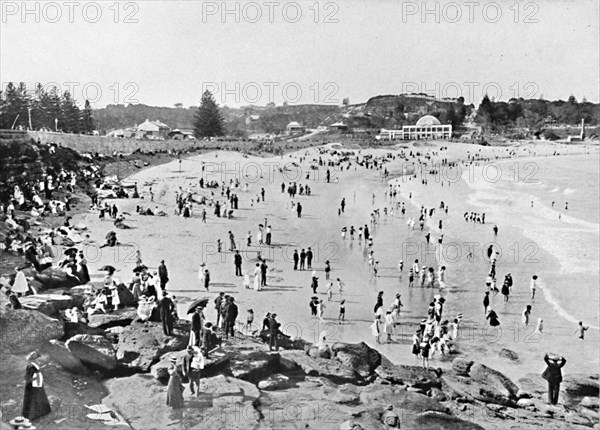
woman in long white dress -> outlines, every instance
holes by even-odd
[[[261,272],[259,264],[257,262],[254,272],[254,281],[253,279],[254,284],[253,287],[255,291],[260,291],[261,289]]]
[[[371,327],[372,335],[375,337],[377,345],[378,344],[380,344],[380,338],[379,340],[380,333],[379,324],[379,320],[378,316],[376,316],[373,323],[370,327]]]
[[[392,342],[392,337],[394,324],[394,320],[391,311],[387,311],[387,312],[384,318],[384,333],[386,333],[386,342]]]

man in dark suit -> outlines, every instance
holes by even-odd
[[[299,259],[299,255],[297,250],[295,250],[293,256],[294,265],[293,270],[297,270],[298,268]]]
[[[163,297],[159,303],[159,307],[160,317],[162,322],[164,334],[169,336],[172,335],[174,321],[173,314],[175,307],[173,301],[167,296],[167,292],[163,290]]]
[[[202,338],[202,332],[204,323],[202,313],[202,306],[198,305],[195,309],[195,311],[192,316],[191,325],[191,330],[194,334],[194,339],[193,346],[200,346]]]
[[[238,251],[235,252],[234,258],[235,272],[236,276],[243,276],[242,273],[242,258]]]
[[[273,313],[270,318],[269,323],[269,348],[272,352],[272,350],[278,351],[278,338],[280,323],[276,319],[277,314]]]
[[[561,369],[566,363],[566,358],[557,356],[553,354],[546,354],[543,359],[548,366],[541,376],[548,381],[548,400],[550,404],[555,405],[557,404],[559,395],[560,385],[562,381],[562,374]]]
[[[310,269],[312,268],[312,265],[313,253],[310,247],[309,247],[306,253],[306,258],[307,268]]]
[[[161,260],[161,263],[158,268],[158,273],[160,282],[161,290],[166,290],[166,285],[169,280],[168,275],[168,271],[164,260]]]
[[[229,304],[227,307],[225,316],[226,324],[226,328],[225,335],[226,339],[230,334],[234,338],[234,332],[235,322],[237,318],[238,314],[238,308],[234,301],[234,297],[229,297]]]

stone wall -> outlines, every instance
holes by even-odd
[[[93,153],[110,154],[115,150],[120,153],[129,154],[137,150],[148,151],[177,150],[184,150],[196,147],[204,147],[209,142],[171,140],[161,141],[143,140],[84,135],[67,134],[52,132],[28,131],[28,135],[35,140],[45,144],[53,142],[82,153]],[[216,142],[211,142],[212,147]]]

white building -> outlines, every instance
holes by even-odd
[[[380,133],[377,137],[380,140],[418,140],[441,139],[450,139],[452,135],[452,125],[442,125],[436,117],[429,115],[425,115],[419,119],[415,125],[404,125],[401,130],[392,130],[382,129]]]
[[[294,121],[295,122],[291,122],[287,125],[286,130],[288,134],[302,133],[306,131],[306,127],[305,127]]]

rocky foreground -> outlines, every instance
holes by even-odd
[[[81,299],[76,289],[46,290],[42,295],[25,297],[22,310],[8,309],[5,298],[0,298],[2,341],[0,394],[3,424],[20,414],[26,353],[37,350],[53,412],[35,424],[39,428],[106,428],[106,424],[91,412],[89,406],[102,404],[124,419],[123,426],[139,429],[183,428],[190,429],[345,429],[357,424],[366,429],[386,428],[380,420],[386,406],[391,405],[400,417],[404,429],[493,429],[520,428],[569,429],[599,428],[598,376],[566,374],[559,406],[546,405],[545,381],[537,373],[515,383],[494,369],[460,356],[454,358],[451,370],[431,369],[427,371],[420,367],[394,365],[366,344],[333,343],[326,354],[302,340],[283,339],[280,352],[269,352],[264,333],[249,337],[238,333],[211,354],[203,374],[200,397],[192,396],[187,385],[184,394],[186,401],[184,409],[174,411],[165,404],[169,357],[176,355],[180,366],[188,340],[189,322],[180,320],[172,337],[163,335],[160,322],[138,322],[134,308],[126,308],[109,315],[94,315],[88,325],[65,323],[60,318],[61,311],[78,304]]]

